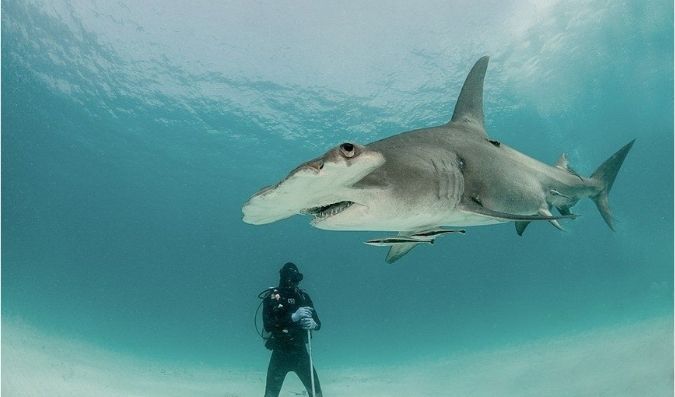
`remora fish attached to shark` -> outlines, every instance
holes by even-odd
[[[570,210],[580,199],[588,197],[593,200],[607,224],[614,231],[613,220],[608,204],[608,195],[618,172],[634,141],[627,144],[608,159],[588,178],[582,177],[570,168],[564,153],[553,167],[540,162],[488,136],[484,128],[483,105],[483,83],[489,57],[483,57],[476,62],[464,82],[451,120],[444,125],[405,132],[365,145],[348,142],[340,144],[322,156],[300,165],[281,181],[254,194],[243,207],[243,221],[255,225],[270,223],[298,214],[312,215],[312,226],[328,230],[377,231],[396,231],[398,236],[366,241],[372,245],[390,247],[386,262],[394,262],[419,244],[433,243],[436,237],[456,231],[442,228],[486,225],[513,221],[520,236],[531,221],[547,220],[560,230],[559,218],[574,218]],[[551,208],[557,209],[559,215],[551,214]]]

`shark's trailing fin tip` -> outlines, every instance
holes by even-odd
[[[462,123],[479,129],[484,131],[483,96],[483,83],[489,59],[487,55],[477,61],[469,73],[463,85],[455,106],[454,112],[452,117],[450,123]]]

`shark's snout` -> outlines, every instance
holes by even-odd
[[[346,142],[330,150],[321,157],[305,162],[290,172],[288,176],[276,185],[263,189],[251,197],[242,209],[244,222],[255,224],[271,223],[298,214],[312,215],[312,224],[319,224],[344,213],[360,203],[353,185],[384,163],[383,155],[364,146]]]

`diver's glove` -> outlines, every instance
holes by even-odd
[[[304,306],[306,307],[301,307],[294,312],[291,316],[291,318],[293,322],[297,322],[302,319],[307,318],[311,318],[312,314],[312,308],[310,307]]]
[[[309,330],[313,330],[319,327],[318,326],[318,325],[313,318],[309,317],[308,317],[301,319],[301,327],[304,329]]]

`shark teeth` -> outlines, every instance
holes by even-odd
[[[324,219],[335,215],[343,211],[352,206],[355,202],[347,201],[342,201],[340,202],[334,203],[322,206],[315,207],[303,210],[302,213],[308,215],[312,215],[316,219]]]

